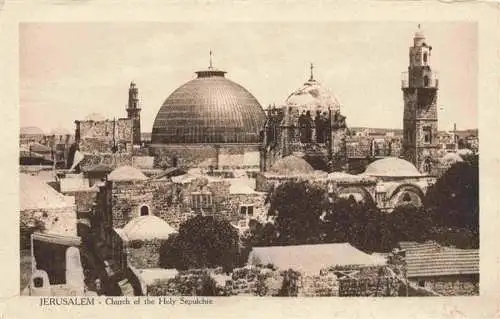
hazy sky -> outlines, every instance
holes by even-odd
[[[403,100],[401,88],[401,73],[408,68],[408,52],[417,23],[383,22],[252,23],[50,23],[20,24],[20,126],[37,126],[47,132],[56,127],[74,130],[74,121],[96,112],[110,118],[126,116],[125,108],[130,80],[137,82],[142,106],[142,131],[150,132],[157,112],[165,99],[179,86],[195,77],[194,72],[208,66],[210,48],[214,53],[214,66],[228,72],[227,77],[248,89],[264,107],[273,103],[280,105],[290,93],[302,85],[309,76],[309,62],[315,64],[315,78],[334,93],[342,105],[341,111],[346,117],[349,126],[402,128]],[[439,129],[451,129],[454,122],[459,129],[477,128],[477,24],[467,22],[429,23],[422,21],[422,27],[432,48],[431,65],[441,78],[438,103]]]

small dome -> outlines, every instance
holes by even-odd
[[[70,131],[69,131],[66,129],[61,127],[53,129],[50,133],[50,135],[71,135]]]
[[[129,240],[140,240],[163,239],[168,239],[168,237],[176,232],[176,230],[170,226],[167,222],[160,218],[152,215],[147,215],[134,218],[123,228],[123,231],[126,235]]]
[[[98,113],[91,113],[85,117],[85,121],[103,121],[107,119],[102,115]]]
[[[113,171],[113,169],[110,165],[102,164],[96,164],[87,170],[87,172],[100,173],[109,173]]]
[[[36,153],[47,153],[52,151],[53,150],[49,147],[45,145],[38,143],[31,143],[29,146],[29,150]]]
[[[376,179],[372,177],[368,176],[366,176],[354,175],[342,172],[332,172],[327,175],[327,180],[331,181],[348,182],[354,182],[352,183],[361,182],[371,182],[375,183]]]
[[[331,91],[323,86],[314,79],[311,79],[301,87],[289,95],[285,102],[287,106],[293,106],[298,107],[300,112],[305,111],[310,111],[312,115],[315,115],[317,111],[326,112],[330,109],[334,112],[340,110],[340,105],[339,101]]]
[[[453,164],[459,162],[463,162],[463,160],[461,156],[459,154],[455,153],[448,153],[439,159],[442,164]]]
[[[20,130],[20,134],[23,135],[44,135],[44,133],[40,128],[32,126],[28,126],[30,127],[21,127]]]
[[[464,156],[471,155],[473,154],[472,150],[464,148],[465,149],[461,149],[457,150],[457,154],[460,156]]]
[[[275,174],[282,175],[305,174],[311,174],[315,172],[314,168],[305,160],[301,158],[294,155],[291,155],[278,160],[270,169],[269,172]]]
[[[421,176],[420,172],[416,168],[413,164],[405,160],[393,157],[388,158],[380,159],[368,165],[364,173],[366,175],[378,177],[412,177]]]
[[[138,169],[131,166],[121,166],[112,171],[108,176],[108,180],[111,181],[130,181],[147,180],[147,177]]]

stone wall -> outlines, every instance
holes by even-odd
[[[163,168],[176,166],[185,167],[195,167],[207,159],[215,159],[216,155],[216,149],[211,145],[204,145],[200,144],[198,145],[152,145],[150,148],[150,153],[154,158],[154,167],[163,167]]]
[[[425,282],[425,287],[441,295],[446,296],[470,296],[479,295],[479,275],[461,275],[459,276],[442,276],[430,278],[424,278],[412,279],[411,282],[417,284],[421,281]]]
[[[160,249],[163,242],[162,240],[134,240],[129,242],[125,245],[127,245],[126,251],[128,262],[133,267],[138,269],[155,268],[160,268]]]
[[[20,218],[21,229],[26,228],[30,228],[38,223],[37,221],[43,225],[44,232],[72,236],[77,236],[77,218],[75,206],[69,206],[69,207],[50,209],[30,209],[21,211]]]
[[[79,163],[81,170],[85,171],[91,168],[96,165],[101,164],[108,165],[113,167],[117,167],[127,165],[131,166],[133,157],[131,153],[111,153],[100,153],[96,154],[86,153],[84,155],[84,159]]]
[[[298,295],[301,296],[311,297],[322,296],[339,296],[339,284],[337,278],[333,273],[327,273],[313,276],[309,275],[303,275],[299,283],[299,288]]]
[[[155,214],[152,210],[153,206],[153,190],[150,183],[147,181],[122,181],[118,182],[113,182],[111,196],[113,227],[118,228],[122,228],[133,218],[140,216],[140,208],[145,204],[149,209],[149,214]]]
[[[79,143],[80,151],[84,153],[103,152],[112,152],[113,142],[117,145],[119,150],[125,150],[132,147],[133,137],[133,120],[129,119],[119,119],[115,121],[110,120],[100,121],[81,121],[77,122],[77,136],[79,136]]]
[[[202,210],[193,208],[192,202],[192,193],[202,192],[211,195],[211,206],[203,208],[204,214],[211,214],[219,216],[235,223],[247,217],[240,214],[240,204],[254,205],[254,214],[248,218],[258,218],[266,215],[266,209],[264,204],[266,193],[234,194],[230,194],[230,182],[226,180],[209,180],[205,178],[199,178],[187,183],[174,183],[168,180],[152,180],[129,182],[113,182],[109,186],[110,194],[106,195],[106,187],[100,189],[97,201],[98,209],[104,213],[98,219],[102,220],[110,208],[112,217],[112,226],[116,228],[124,227],[131,219],[140,216],[140,207],[146,205],[149,209],[149,213],[163,219],[171,226],[177,229],[181,223],[202,212]],[[107,195],[112,197],[106,201]]]
[[[79,212],[86,212],[92,210],[93,207],[97,199],[97,193],[98,191],[94,189],[89,189],[91,190],[86,190],[70,192],[66,192],[65,194],[69,196],[75,196],[76,211]]]
[[[268,194],[262,193],[255,193],[253,194],[231,194],[226,198],[222,200],[220,204],[224,209],[225,214],[224,217],[229,220],[236,224],[240,220],[248,218],[257,220],[260,222],[264,222],[266,218],[267,211],[265,203],[265,199]],[[240,205],[253,205],[253,215],[251,216],[242,215],[240,212]]]
[[[215,295],[220,296],[250,295],[257,296],[277,296],[282,285],[283,280],[283,276],[282,272],[264,268],[242,268],[240,269],[234,269],[233,273],[228,276],[224,274],[219,270],[206,270],[194,269],[180,272],[175,278],[166,280],[159,280],[147,287],[147,295],[162,296],[172,296],[191,295],[199,293],[200,289],[199,285],[200,279],[205,279],[209,277],[215,280],[216,284]]]
[[[150,155],[154,157],[154,167],[163,167],[163,168],[176,166],[190,168],[206,165],[215,165],[218,152],[220,159],[227,155],[242,155],[241,158],[237,156],[233,158],[240,158],[241,163],[229,163],[229,165],[220,165],[220,167],[226,166],[229,167],[244,167],[244,154],[247,152],[259,152],[259,146],[251,144],[221,144],[217,145],[209,144],[171,144],[165,145],[155,144],[150,146]],[[258,168],[258,163],[256,163],[255,168]]]

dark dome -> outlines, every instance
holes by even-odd
[[[186,83],[174,91],[165,101],[159,111],[153,124],[152,137],[152,144],[187,143],[259,143],[259,134],[263,127],[265,120],[265,114],[261,106],[255,97],[240,85],[226,78],[224,71],[210,70],[196,72],[197,78]]]

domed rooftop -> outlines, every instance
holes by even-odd
[[[121,166],[112,171],[108,176],[108,180],[111,181],[132,181],[147,180],[147,177],[138,169],[131,166]]]
[[[87,172],[94,173],[109,173],[113,171],[113,169],[110,165],[102,164],[96,164],[88,169]]]
[[[20,134],[23,135],[44,135],[44,132],[39,127],[29,126],[27,127],[21,127],[20,130]]]
[[[463,162],[463,160],[461,156],[459,154],[455,153],[448,153],[439,159],[442,164],[453,164],[459,162]]]
[[[168,237],[176,232],[176,230],[170,226],[167,222],[160,218],[153,215],[147,215],[134,218],[123,228],[123,231],[126,235],[129,240],[140,240],[163,239],[168,239]]]
[[[273,166],[269,169],[269,173],[280,175],[286,175],[307,174],[313,174],[315,171],[313,167],[304,159],[294,155],[290,155],[276,161]]]
[[[259,143],[259,135],[265,121],[265,113],[256,98],[242,86],[230,80],[225,77],[226,72],[215,69],[210,66],[208,70],[196,72],[197,77],[176,89],[165,101],[158,112],[152,128],[152,144],[189,143]]]
[[[340,111],[340,102],[331,91],[323,86],[318,81],[314,80],[312,64],[311,66],[311,74],[309,79],[303,86],[296,90],[288,96],[285,102],[287,106],[295,106],[300,108],[300,111],[310,111],[314,115],[319,110],[321,113],[326,112],[330,109],[333,111]]]
[[[102,115],[98,113],[91,113],[85,117],[85,121],[103,121],[107,119]]]
[[[71,135],[71,134],[67,129],[60,127],[59,127],[52,130],[51,129],[50,135]]]
[[[366,175],[377,177],[412,177],[421,176],[421,174],[413,164],[405,160],[393,157],[388,158],[380,159],[368,165],[364,173]]]

